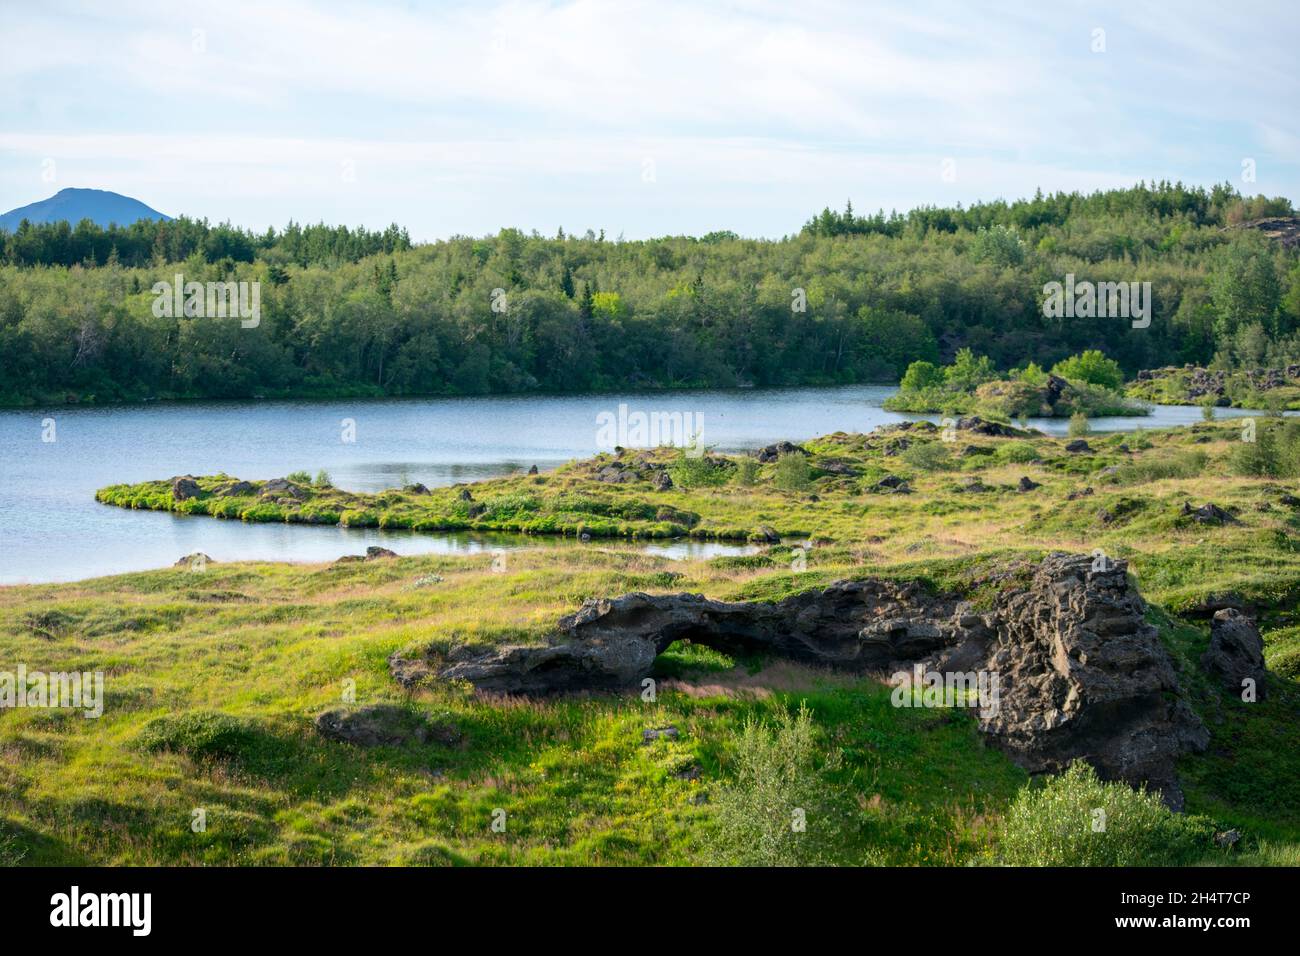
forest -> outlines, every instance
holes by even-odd
[[[1206,189],[1162,182],[1089,194],[1036,194],[1032,199],[869,215],[826,209],[780,240],[748,239],[726,232],[622,242],[598,233],[541,235],[506,227],[495,235],[416,243],[396,224],[383,231],[295,223],[262,233],[185,218],[102,229],[91,223],[22,224],[14,233],[0,233],[0,404],[135,401],[143,399],[432,395],[897,382],[912,362],[950,363],[961,348],[989,357],[999,371],[1052,365],[1092,349],[1105,353],[1131,378],[1142,369],[1185,363],[1231,369],[1300,362],[1300,252],[1249,227],[1259,219],[1296,214],[1288,199],[1244,196],[1227,184]],[[1127,319],[1044,317],[1044,285],[1069,275],[1097,282],[1151,282],[1151,325],[1135,329]],[[260,282],[261,318],[252,329],[235,318],[155,317],[153,285],[179,274],[188,282]]]

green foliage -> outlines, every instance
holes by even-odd
[[[980,227],[972,243],[972,253],[977,260],[987,260],[999,266],[1019,266],[1025,259],[1025,244],[1014,229],[1001,224],[996,224],[990,228]]]
[[[150,721],[139,735],[138,742],[143,749],[153,752],[167,751],[180,753],[195,759],[225,759],[238,757],[255,738],[244,721],[220,712],[204,711],[188,711],[175,715],[161,716]]]
[[[723,485],[728,479],[728,470],[706,452],[698,453],[694,448],[679,448],[673,463],[669,467],[669,473],[676,485],[687,489]]]
[[[945,387],[957,391],[972,391],[980,385],[997,378],[997,373],[991,360],[985,355],[976,356],[968,347],[958,351],[952,364],[944,370]]]
[[[910,466],[921,471],[947,471],[956,467],[955,462],[949,451],[948,446],[941,442],[934,441],[913,443],[900,454],[904,461]]]
[[[1025,464],[1042,457],[1040,452],[1030,441],[1014,440],[998,446],[994,456],[1000,461],[1006,463]]]
[[[1241,440],[1235,444],[1229,458],[1229,466],[1232,472],[1241,476],[1272,478],[1291,478],[1300,477],[1300,422],[1293,420],[1278,421],[1256,420],[1252,442],[1246,425],[1238,436]]]
[[[1113,476],[1115,482],[1121,484],[1142,484],[1159,480],[1196,478],[1205,474],[1210,457],[1203,451],[1195,450],[1180,450],[1175,452],[1157,457],[1146,457],[1119,465]]]
[[[909,365],[900,383],[900,389],[907,391],[921,391],[941,387],[946,380],[943,371],[933,363],[927,361],[919,360]]]
[[[1087,416],[1084,412],[1080,411],[1074,413],[1070,419],[1067,432],[1070,437],[1081,437],[1091,433],[1091,427]]]
[[[312,482],[313,487],[320,489],[332,489],[333,485],[331,477],[327,471],[320,469]]]
[[[774,467],[773,482],[777,488],[787,491],[796,492],[805,491],[811,484],[811,469],[806,456],[798,452],[791,452],[780,455]]]
[[[7,827],[2,819],[0,819],[0,868],[20,866],[26,855],[26,849],[19,845],[15,837],[7,831]]]
[[[1297,254],[1225,225],[1243,208],[1284,208],[1290,204],[1245,200],[1230,188],[1198,189],[1164,183],[1086,195],[1070,194],[868,217],[827,212],[811,221],[804,234],[777,241],[748,241],[721,230],[704,240],[684,236],[617,243],[572,236],[550,239],[505,228],[495,236],[453,238],[417,247],[396,226],[379,233],[322,225],[256,233],[184,220],[100,229],[90,224],[29,225],[0,236],[0,404],[128,401],[146,398],[424,395],[617,390],[632,383],[660,387],[822,384],[897,380],[913,361],[938,362],[940,340],[967,346],[1004,370],[1031,360],[1043,368],[1083,349],[1099,349],[1127,371],[1174,363],[1300,356]],[[1139,337],[1122,323],[1070,323],[1043,335],[1040,289],[1044,267],[1124,278],[1138,261],[1160,280],[1152,327]],[[255,329],[227,319],[153,316],[153,285],[180,272],[191,282],[260,282],[263,319]],[[954,409],[978,383],[955,374],[945,403]],[[496,287],[509,292],[509,322],[490,310]],[[808,309],[791,311],[790,289],[806,289]]]
[[[297,470],[290,473],[286,476],[287,480],[297,485],[308,486],[312,485],[312,478],[309,472],[302,470]]]
[[[736,476],[736,483],[743,487],[751,487],[756,483],[759,471],[759,465],[756,459],[749,456],[744,456],[737,461]]]
[[[1012,866],[1178,866],[1196,862],[1213,850],[1213,824],[1205,818],[1175,814],[1167,808],[1156,793],[1135,790],[1123,783],[1102,783],[1091,766],[1079,760],[1062,775],[1049,779],[1044,786],[1029,785],[1016,798],[1003,819],[997,846],[998,861]]]
[[[1108,358],[1100,350],[1088,350],[1057,363],[1052,369],[1052,373],[1064,378],[1084,382],[1117,391],[1123,387],[1124,381],[1123,372],[1118,363]]]
[[[780,710],[770,725],[750,717],[734,741],[730,759],[735,768],[735,782],[717,795],[713,817],[715,826],[705,846],[707,859],[714,865],[757,866],[807,866],[833,863],[841,856],[847,804],[828,779],[842,759],[835,750],[822,759],[810,710],[802,703],[796,716]]]

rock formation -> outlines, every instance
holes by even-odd
[[[1233,607],[1226,607],[1215,611],[1211,623],[1211,634],[1208,649],[1201,659],[1202,667],[1219,681],[1228,693],[1242,694],[1246,679],[1254,681],[1255,699],[1262,700],[1264,696],[1266,675],[1263,640],[1254,622],[1245,614]]]
[[[408,686],[427,678],[467,681],[482,691],[533,694],[632,687],[649,675],[657,655],[675,641],[686,639],[735,655],[762,651],[797,661],[863,673],[898,674],[919,666],[926,672],[996,675],[995,705],[978,711],[979,728],[1017,763],[1033,772],[1060,771],[1078,757],[1090,761],[1104,778],[1154,785],[1175,808],[1182,804],[1173,766],[1180,754],[1206,747],[1209,733],[1181,697],[1173,661],[1144,617],[1145,604],[1128,581],[1125,562],[1111,560],[1105,570],[1095,570],[1090,556],[1052,554],[1033,569],[1027,585],[1021,576],[1003,575],[990,606],[982,610],[959,594],[933,594],[919,583],[876,580],[843,581],[773,603],[716,601],[694,594],[652,595],[637,593],[585,602],[577,612],[561,619],[549,644],[482,648],[461,646],[440,657],[389,659],[394,678]]]

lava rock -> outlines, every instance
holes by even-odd
[[[771,463],[776,461],[780,456],[795,453],[806,454],[805,449],[788,441],[781,441],[761,448],[756,454],[757,460],[761,463]]]
[[[1213,503],[1207,503],[1198,508],[1193,508],[1189,502],[1185,502],[1181,511],[1181,515],[1190,518],[1198,523],[1215,524],[1239,524],[1240,522],[1231,514]]]
[[[1064,446],[1064,450],[1069,453],[1074,454],[1088,452],[1093,452],[1091,447],[1084,439],[1076,439],[1069,442]]]
[[[432,724],[419,714],[402,707],[391,705],[373,705],[355,710],[337,709],[322,713],[315,719],[315,726],[319,734],[329,740],[369,747],[385,745],[398,746],[413,742],[423,745],[433,743],[449,746],[459,743],[460,733],[450,725]]]
[[[183,476],[173,479],[171,491],[175,501],[183,501],[196,497],[203,492],[196,480],[191,476]]]
[[[1103,571],[1093,570],[1093,556],[1053,553],[1032,567],[1028,585],[1015,567],[988,578],[998,589],[989,610],[979,614],[961,594],[932,592],[918,582],[848,580],[772,602],[721,602],[696,594],[630,594],[586,601],[574,614],[561,618],[548,644],[455,648],[443,658],[432,648],[426,660],[390,659],[390,669],[397,680],[467,680],[481,691],[531,694],[633,688],[651,672],[656,655],[681,638],[734,655],[768,653],[797,661],[861,673],[906,671],[918,664],[935,671],[984,672],[998,677],[1000,691],[990,705],[979,710],[979,729],[1018,764],[1033,772],[1059,772],[1075,759],[1087,759],[1103,778],[1153,786],[1177,809],[1183,801],[1173,767],[1182,754],[1206,748],[1210,734],[1183,698],[1174,663],[1145,617],[1146,606],[1128,579],[1125,561],[1115,560]]]
[[[1201,660],[1202,667],[1210,674],[1218,679],[1224,689],[1230,693],[1242,694],[1244,682],[1248,679],[1254,681],[1256,700],[1263,700],[1267,674],[1264,658],[1264,643],[1254,622],[1247,616],[1235,608],[1226,608],[1216,611],[1211,622],[1211,634],[1208,648]]]

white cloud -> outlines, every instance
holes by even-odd
[[[298,217],[410,223],[416,235],[490,231],[507,222],[528,227],[626,222],[629,235],[732,226],[770,235],[792,230],[813,210],[851,196],[860,209],[1024,195],[1036,188],[1092,188],[1156,176],[1214,182],[1234,177],[1240,155],[1258,156],[1283,191],[1298,192],[1294,125],[1296,28],[1285,6],[1254,4],[1229,16],[1208,2],[1186,4],[1175,18],[1124,3],[970,7],[922,0],[868,6],[812,0],[799,4],[502,0],[483,4],[164,3],[160,0],[129,0],[110,9],[81,4],[4,10],[0,43],[0,205],[16,205],[49,193],[38,177],[41,158],[57,157],[62,183],[135,191],[156,206],[261,225]],[[937,164],[948,155],[958,160],[957,183],[941,182]],[[1091,29],[1107,29],[1106,53],[1090,53]],[[654,190],[640,181],[645,159],[657,165]],[[344,160],[355,163],[356,183],[340,181]]]

